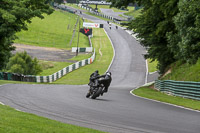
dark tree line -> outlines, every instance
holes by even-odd
[[[137,3],[143,7],[142,14],[130,23],[129,27],[135,31],[141,39],[140,41],[142,45],[148,48],[148,54],[144,57],[159,61],[158,67],[161,73],[163,73],[166,67],[175,61],[180,60],[184,62],[195,63],[200,56],[200,0],[108,0],[112,3],[111,7],[112,6],[120,8],[122,6],[127,6],[131,3]]]

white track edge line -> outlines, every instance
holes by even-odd
[[[146,62],[146,75],[145,80],[145,84],[147,84],[148,76],[148,63],[147,58],[145,62]]]
[[[20,110],[15,108],[16,111],[22,112],[24,112]]]
[[[0,102],[1,105],[6,105],[4,103]]]

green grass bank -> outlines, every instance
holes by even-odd
[[[151,59],[147,59],[148,67],[148,72],[151,73],[157,71],[157,66],[158,62],[156,61],[152,61]]]
[[[77,21],[78,17],[77,15],[70,13],[58,10],[56,10],[50,15],[44,15],[45,17],[44,19],[34,18],[32,19],[32,23],[28,25],[28,30],[17,33],[17,35],[19,39],[15,40],[15,43],[32,45],[46,47],[52,47],[65,49],[67,48],[76,47],[78,38],[78,33],[77,31],[70,46],[70,42],[73,34],[73,30]],[[85,35],[81,34],[80,33],[80,38],[79,42],[81,42],[79,46],[82,47],[88,47],[89,43],[88,39]],[[81,28],[82,26],[82,19],[80,19],[81,23]],[[78,31],[78,25],[75,30]]]
[[[169,80],[186,81],[193,81],[200,82],[200,57],[196,64],[192,64],[194,65],[188,63],[184,63],[180,61],[173,63],[169,68],[167,72],[166,70],[166,75],[162,77],[161,76],[161,80]]]

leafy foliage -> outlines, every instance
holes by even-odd
[[[136,20],[131,23],[130,27],[135,30],[138,34],[139,32],[138,37],[142,39],[140,40],[142,45],[148,48],[148,54],[144,57],[159,61],[158,65],[158,68],[162,74],[167,66],[175,61],[174,55],[170,48],[168,46],[167,33],[170,32],[175,32],[175,26],[173,22],[173,17],[178,13],[178,9],[177,6],[178,0],[171,0],[167,1],[150,1],[144,4],[149,6],[145,6],[142,12],[142,16],[141,14]]]
[[[168,35],[168,40],[172,50],[175,56],[178,60],[186,61],[193,64],[197,61],[200,55],[200,39],[199,41],[200,35],[200,2],[198,1],[192,0],[190,1],[180,1],[178,6],[179,8],[179,13],[174,17],[174,21],[176,28],[177,31],[174,35],[171,31]]]
[[[38,63],[38,61],[35,57],[32,61],[32,58],[25,52],[21,53],[16,53],[15,56],[14,56],[10,58],[6,68],[9,71],[7,72],[18,73],[28,75],[35,75],[41,72],[42,71],[41,67]]]
[[[45,4],[45,0],[36,0],[38,1],[32,0],[1,0],[0,3],[0,65],[0,69],[4,68],[4,67],[6,64],[6,62],[9,58],[11,54],[10,55],[10,51],[14,49],[14,47],[12,45],[13,40],[16,39],[15,33],[20,31],[23,30],[27,30],[27,23],[31,23],[31,19],[34,17],[38,17],[42,19],[43,17],[42,13],[49,14],[53,12],[53,8],[52,10],[49,5]]]

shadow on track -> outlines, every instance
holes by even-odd
[[[98,99],[93,99],[89,98],[92,100],[100,101],[104,101],[109,102],[113,100],[108,99],[96,98]]]

